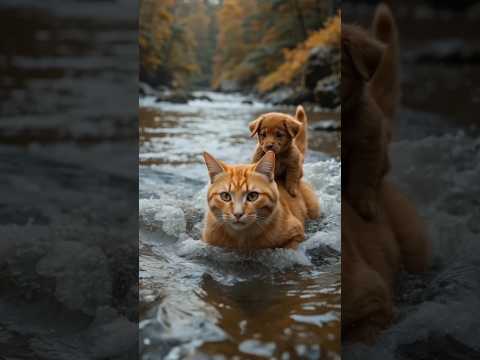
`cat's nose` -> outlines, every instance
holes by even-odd
[[[244,213],[243,212],[241,213],[234,213],[234,215],[237,221],[239,221],[241,217],[242,217]]]

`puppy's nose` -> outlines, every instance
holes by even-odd
[[[267,150],[272,150],[274,146],[273,144],[267,144],[266,146]]]

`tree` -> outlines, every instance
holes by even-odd
[[[284,49],[291,49],[307,39],[310,32],[317,30],[321,27],[328,14],[328,2],[316,0],[225,0],[218,12],[218,21],[219,31],[214,69],[213,86],[218,87],[223,80],[236,80],[241,87],[254,87],[260,78],[276,69],[284,60],[282,55]]]

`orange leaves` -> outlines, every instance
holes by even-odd
[[[185,86],[192,75],[199,71],[197,51],[203,35],[207,33],[210,22],[205,3],[201,1],[169,0],[142,0],[140,4],[140,28],[139,41],[142,65],[146,71],[152,74],[164,74],[161,80],[165,85],[178,86]]]
[[[310,49],[319,44],[331,44],[338,40],[340,32],[340,16],[335,17],[327,22],[324,28],[318,30],[322,25],[328,11],[328,2],[320,0],[272,0],[268,1],[248,0],[225,0],[217,13],[218,26],[217,47],[215,56],[214,67],[213,87],[217,88],[224,81],[234,81],[241,88],[256,88],[262,91],[267,91],[281,84],[291,84],[301,71],[307,59]]]
[[[261,92],[269,91],[281,85],[287,85],[293,82],[301,73],[310,53],[311,49],[317,46],[339,46],[341,33],[341,21],[340,14],[326,21],[324,28],[310,33],[306,41],[300,44],[292,50],[284,49],[284,62],[273,72],[261,78],[256,88]]]

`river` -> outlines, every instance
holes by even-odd
[[[323,215],[320,220],[307,223],[307,239],[297,251],[283,249],[267,250],[247,255],[208,246],[200,240],[208,176],[200,155],[205,150],[230,163],[248,162],[256,144],[249,136],[248,123],[262,113],[272,111],[294,112],[294,108],[280,108],[249,99],[241,95],[204,92],[211,100],[196,100],[186,104],[157,103],[153,97],[140,98],[140,168],[139,172],[140,262],[140,351],[143,359],[207,359],[211,358],[254,359],[268,358],[285,359],[340,359],[340,275],[340,189],[339,132],[330,130],[339,124],[339,114],[306,108],[310,121],[310,147],[305,166],[305,177],[314,187],[320,199]]]

